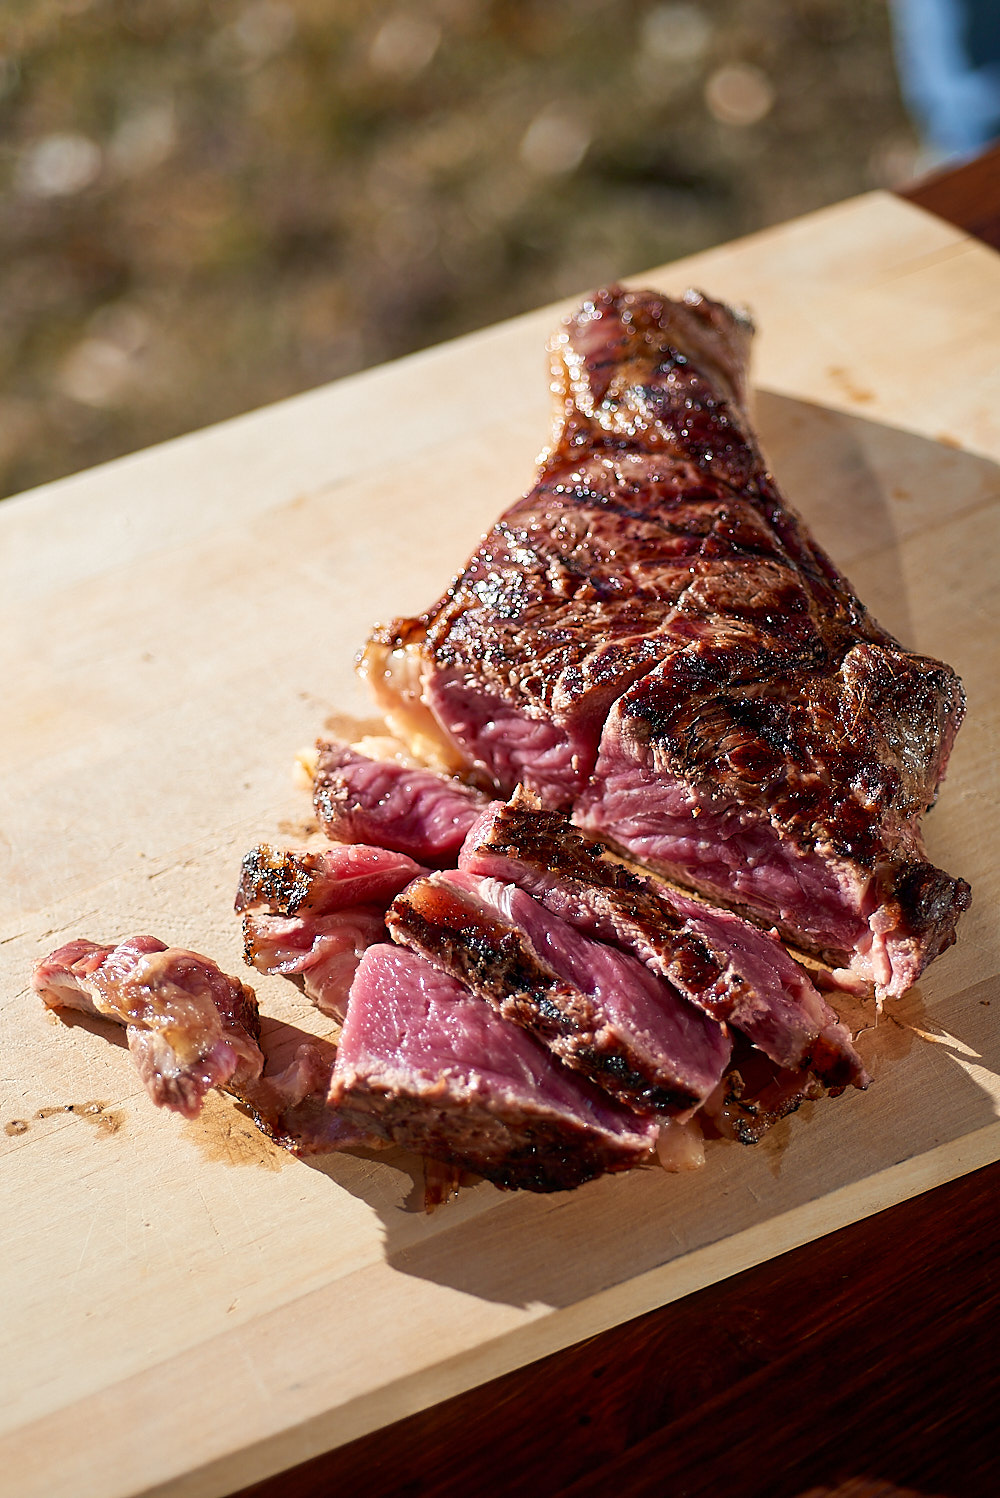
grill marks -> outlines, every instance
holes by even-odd
[[[968,886],[928,864],[918,824],[936,794],[965,705],[960,683],[947,665],[906,651],[876,622],[777,491],[745,415],[750,324],[727,308],[691,292],[681,302],[611,286],[568,318],[551,343],[556,428],[533,489],[502,516],[441,600],[417,620],[398,620],[369,643],[368,670],[388,703],[422,703],[421,734],[438,739],[440,757],[509,795],[517,784],[643,861],[779,929],[798,944],[853,968],[884,995],[899,994],[954,937],[955,922],[970,901]]]
[[[513,886],[461,872],[435,875],[410,886],[393,902],[386,921],[394,939],[416,950],[471,988],[503,1017],[529,1030],[567,1065],[588,1076],[620,1100],[641,1111],[675,1114],[697,1107],[719,1084],[731,1047],[723,1029],[629,956],[591,940]]]
[[[629,1169],[648,1160],[657,1136],[656,1124],[622,1107],[556,1062],[516,1025],[508,1024],[463,985],[418,954],[394,945],[370,947],[359,966],[331,1084],[330,1103],[343,1119],[432,1158],[477,1171],[501,1187],[545,1192],[570,1189],[607,1171]]]
[[[581,931],[627,950],[715,1020],[733,1026],[780,1067],[812,1068],[828,1087],[865,1086],[868,1078],[844,1028],[803,970],[774,938],[724,910],[714,909],[641,875],[608,856],[602,845],[581,835],[561,814],[542,810],[524,793],[518,793],[509,804],[489,807],[470,832],[460,858],[460,867],[482,876],[510,880]]]

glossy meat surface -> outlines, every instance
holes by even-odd
[[[864,1085],[868,1078],[846,1031],[801,967],[791,959],[776,938],[730,912],[693,900],[611,858],[601,844],[583,835],[559,812],[546,811],[521,791],[506,805],[494,802],[471,829],[459,859],[461,869],[516,884],[574,927],[635,954],[649,969],[667,979],[681,994],[719,1021],[737,1029],[781,1067],[811,1067],[829,1086]]]
[[[200,1111],[205,1093],[214,1086],[238,1091],[254,1083],[263,1068],[256,1000],[252,990],[197,953],[169,946],[151,936],[136,936],[111,947],[80,938],[58,949],[36,967],[32,984],[48,1007],[77,1009],[125,1025],[129,1047],[142,1080],[154,1102],[192,1118]]]
[[[376,630],[366,653],[366,672],[382,705],[450,767],[491,781],[506,796],[519,783],[636,859],[737,908],[835,964],[849,965],[883,995],[899,994],[951,942],[970,889],[928,863],[919,822],[935,798],[965,706],[961,685],[949,666],[906,650],[879,626],[779,493],[760,453],[746,413],[747,321],[695,292],[676,303],[655,293],[612,287],[598,293],[567,320],[552,342],[556,429],[533,490],[503,515],[443,597],[423,615]]]
[[[730,1041],[724,1029],[629,955],[589,938],[516,886],[458,871],[415,882],[395,900],[386,920],[394,939],[408,945],[469,986],[503,1016],[537,1035],[558,1057],[629,1106],[670,1116],[696,1108],[718,1084],[730,1055]]]
[[[646,1160],[657,1140],[657,1125],[623,1109],[558,1063],[522,1029],[505,1021],[465,987],[417,954],[394,945],[370,947],[358,968],[332,1079],[330,1100],[339,1115],[404,1146],[482,1174],[500,1186],[546,1192],[572,1188],[606,1171],[628,1169]]]
[[[335,741],[321,741],[314,773],[314,806],[326,835],[343,842],[373,844],[396,851],[429,864],[446,864],[452,860],[485,800],[480,793],[446,776],[404,764],[396,759],[377,760]]]

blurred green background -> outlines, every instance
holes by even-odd
[[[875,186],[893,186],[913,175],[919,149],[898,97],[885,4],[870,0],[718,0],[662,4],[600,0],[412,0],[405,4],[302,0],[2,0],[0,30],[0,494],[7,494],[226,417],[611,278],[639,271]]]

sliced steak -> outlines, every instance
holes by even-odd
[[[320,851],[276,849],[261,843],[244,857],[235,904],[236,913],[261,910],[290,917],[307,911],[316,916],[364,904],[386,905],[405,884],[426,870],[405,855],[376,846],[358,845],[335,845]]]
[[[383,916],[390,901],[410,880],[424,872],[423,867],[403,854],[365,845],[340,845],[318,852],[275,849],[263,843],[245,856],[234,908],[243,914],[244,953],[247,963],[263,973],[278,973],[296,980],[319,1009],[341,1020],[358,961],[368,945],[387,939]]]
[[[864,1086],[869,1080],[845,1028],[800,967],[775,938],[732,913],[708,906],[641,874],[608,855],[602,844],[581,834],[561,813],[544,810],[525,793],[517,792],[509,804],[493,803],[471,829],[459,858],[460,867],[475,874],[513,883],[579,930],[632,952],[652,971],[667,979],[683,996],[717,1019],[741,1031],[780,1067],[812,1069],[829,1087]]]
[[[918,824],[936,795],[965,706],[960,682],[947,665],[906,651],[876,622],[781,497],[762,459],[746,414],[746,366],[750,329],[745,319],[693,292],[677,303],[650,291],[600,291],[567,320],[552,343],[557,429],[532,491],[503,515],[443,597],[424,614],[376,631],[365,654],[363,670],[397,730],[450,770],[489,778],[507,796],[519,782],[629,854],[771,925],[799,945],[874,982],[880,994],[899,994],[954,937],[956,919],[969,902],[969,887],[927,862]]]
[[[314,776],[314,805],[326,835],[339,841],[372,844],[394,850],[433,865],[450,864],[486,799],[481,793],[449,777],[424,769],[415,769],[396,760],[375,760],[342,743],[321,741]]]
[[[261,973],[277,973],[300,982],[304,993],[323,1012],[339,1020],[343,1018],[356,967],[366,947],[386,939],[385,907],[364,905],[316,916],[307,911],[295,916],[251,912],[243,917],[244,959]]]
[[[80,938],[58,949],[37,966],[31,982],[45,1004],[52,1009],[72,1008],[125,1025],[128,1045],[141,1078],[154,1102],[192,1118],[198,1115],[207,1090],[220,1086],[236,1092],[255,1083],[263,1067],[256,999],[252,990],[197,953],[169,946],[153,937],[136,936],[111,947]]]
[[[681,653],[624,694],[609,716],[593,781],[576,805],[574,820],[646,864],[775,925],[787,939],[835,964],[847,964],[885,995],[896,996],[916,981],[926,964],[954,940],[956,920],[970,902],[969,887],[928,863],[918,825],[936,790],[962,710],[961,688],[946,666],[876,644],[854,645],[833,671],[795,672],[763,684],[733,680],[710,647]]]
[[[657,1140],[657,1125],[622,1108],[557,1063],[525,1032],[503,1020],[461,984],[413,952],[389,944],[370,947],[358,968],[332,1079],[329,1099],[339,1116],[396,1143],[487,1177],[501,1187],[547,1192],[573,1188],[604,1172],[628,1169],[646,1160]]]
[[[458,871],[437,874],[408,886],[391,906],[386,920],[394,939],[418,951],[471,988],[505,1018],[530,1030],[565,1064],[581,1072],[628,1106],[669,1116],[695,1109],[717,1086],[730,1055],[730,1041],[724,1029],[631,956],[585,936],[516,886]]]

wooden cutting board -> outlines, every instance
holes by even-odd
[[[949,660],[964,676],[971,705],[941,800],[926,824],[931,857],[975,887],[958,943],[890,1013],[855,1015],[875,1082],[868,1092],[807,1106],[755,1148],[712,1144],[704,1171],[674,1177],[653,1168],[555,1196],[506,1195],[482,1183],[429,1216],[420,1210],[420,1164],[401,1152],[295,1161],[269,1145],[229,1100],[214,1096],[196,1124],[152,1108],[121,1045],[97,1024],[66,1025],[45,1012],[27,987],[33,962],[73,935],[109,940],[140,931],[201,950],[242,971],[233,895],[240,855],[258,839],[302,841],[310,810],[293,759],[329,723],[350,732],[372,715],[351,663],[372,621],[426,606],[497,514],[526,486],[549,426],[543,343],[559,312],[552,308],[36,492],[0,506],[0,635],[4,692],[0,981],[1,1492],[20,1498],[219,1495],[1000,1157],[1000,945],[997,927],[1000,258],[919,210],[876,193],[639,278],[676,294],[691,284],[752,307],[760,328],[755,365],[759,430],[780,482],[879,618],[908,644]],[[288,984],[272,978],[256,984],[279,1045],[318,1023]]]

